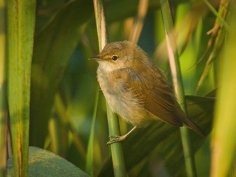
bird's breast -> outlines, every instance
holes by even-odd
[[[128,73],[111,72],[107,73],[98,68],[97,75],[98,81],[102,91],[107,101],[113,112],[117,113],[118,114],[127,121],[135,125],[143,124],[142,123],[146,115],[146,112],[139,100],[127,87],[127,82],[129,82],[129,80]]]

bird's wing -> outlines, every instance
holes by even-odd
[[[168,85],[164,77],[158,69],[154,68],[156,72],[145,70],[145,68],[144,67],[141,73],[137,73],[134,71],[130,71],[129,73],[129,77],[131,77],[127,83],[126,82],[127,89],[132,92],[134,96],[135,94],[137,99],[138,97],[143,104],[143,105],[146,110],[157,118],[163,121],[171,124],[177,126],[181,126],[183,125],[183,121],[182,119],[183,113],[175,99],[175,98],[171,89]]]

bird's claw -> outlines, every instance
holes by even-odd
[[[111,144],[123,141],[125,139],[121,136],[110,136],[109,138],[109,142],[108,140],[107,145],[111,145]]]

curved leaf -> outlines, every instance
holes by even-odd
[[[64,159],[59,156],[56,155],[51,152],[35,147],[30,147],[29,150],[29,177],[89,177],[87,174],[77,167],[71,163]],[[8,171],[7,175],[8,177],[12,177],[13,175],[12,170],[13,172],[12,166],[12,162],[13,161],[9,160],[8,165]]]

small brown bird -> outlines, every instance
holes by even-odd
[[[117,42],[113,42],[106,45],[102,51],[96,58],[99,64],[97,71],[97,78],[104,95],[112,111],[118,114],[123,118],[134,126],[128,133],[122,136],[111,137],[107,144],[110,144],[124,140],[129,134],[139,127],[143,127],[153,120],[160,120],[179,127],[184,125],[200,134],[203,134],[196,124],[187,118],[177,102],[172,90],[168,85],[164,76],[161,72],[148,58],[147,54],[142,49],[132,42],[126,41],[121,41]]]

